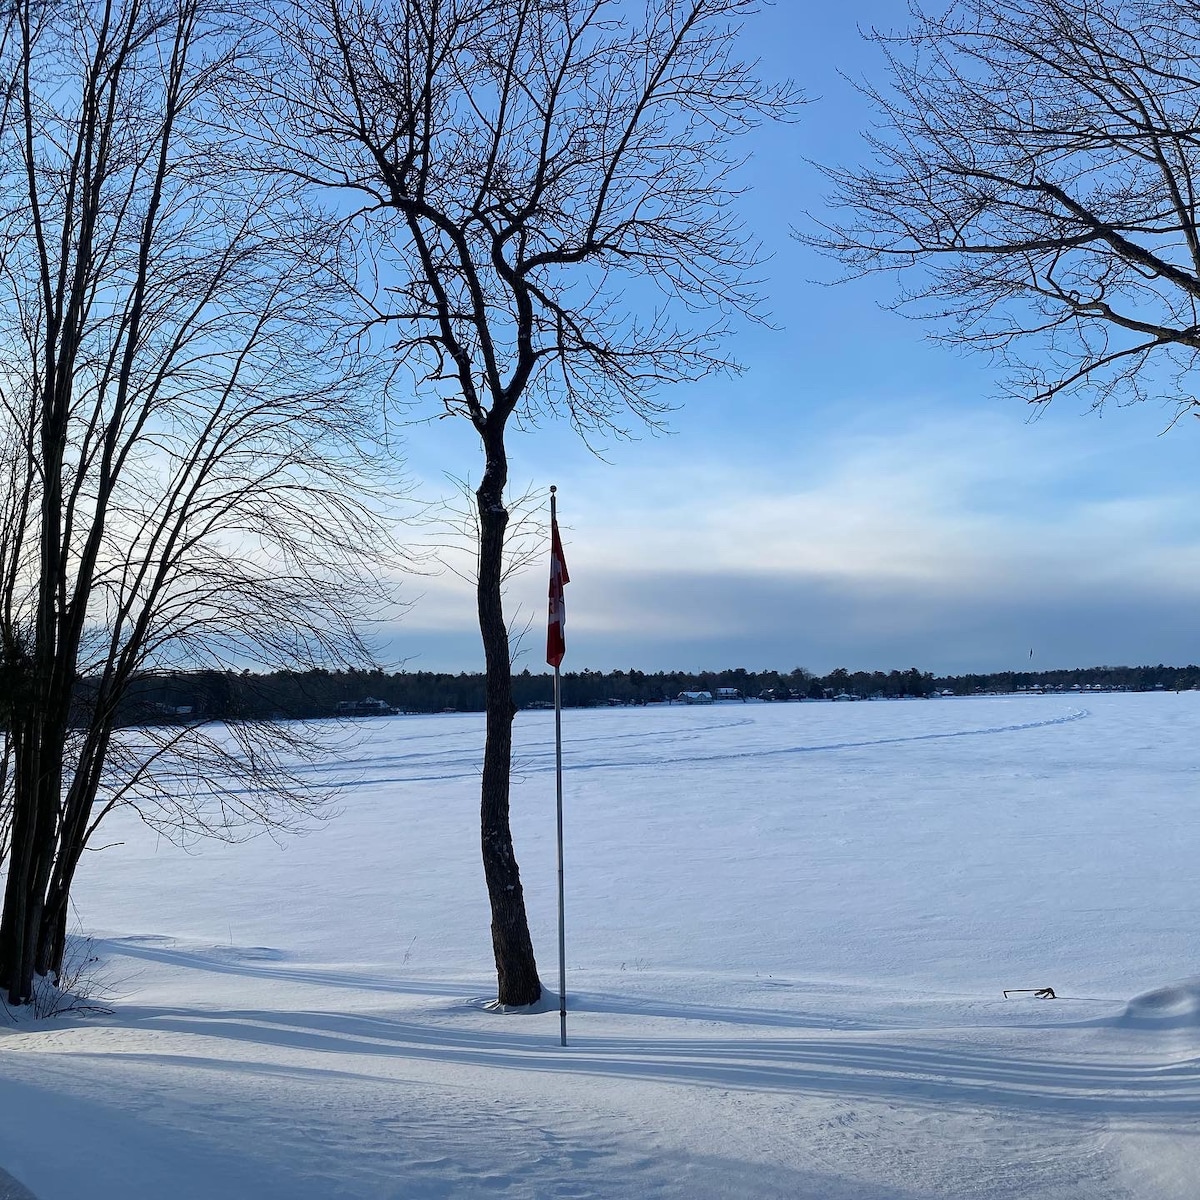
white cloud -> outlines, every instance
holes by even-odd
[[[1084,654],[1089,621],[1096,631],[1094,658],[1108,658],[1103,646],[1148,603],[1170,625],[1200,597],[1200,532],[1194,519],[1200,495],[1176,461],[1181,449],[1155,442],[1145,429],[1073,419],[1022,424],[1008,412],[927,406],[863,408],[851,428],[804,441],[794,432],[756,444],[745,438],[721,450],[681,438],[641,444],[613,466],[579,457],[557,463],[573,584],[568,593],[569,629],[576,642],[626,666],[635,646],[668,666],[666,643],[708,646],[710,664],[746,645],[778,646],[781,662],[799,654],[814,664],[823,644],[883,654],[893,645],[897,661],[933,661],[953,637],[956,661],[988,655],[989,619],[996,644],[1022,644],[1049,621],[1056,641]],[[422,631],[470,631],[475,615],[470,588],[454,579],[419,580],[424,595],[404,626],[417,644]],[[510,607],[540,620],[546,586],[540,564],[513,583]],[[1169,468],[1159,476],[1146,466],[1161,461]]]
[[[1193,493],[1160,489],[1106,498],[1062,489],[1059,481],[1078,464],[1079,453],[1061,436],[980,414],[914,425],[903,432],[833,438],[824,445],[818,461],[799,464],[800,486],[773,483],[774,463],[761,470],[751,463],[710,463],[658,476],[652,504],[626,502],[623,488],[576,515],[572,551],[591,570],[691,570],[813,575],[850,582],[905,582],[969,591],[1021,576],[1048,587],[1074,580],[1103,584],[1134,575],[1162,586],[1195,587],[1200,579],[1200,542],[1190,524],[1196,498]]]

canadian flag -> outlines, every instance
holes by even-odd
[[[563,553],[556,517],[552,515],[551,530],[552,539],[549,587],[549,607],[546,662],[557,669],[565,656],[565,614],[564,585],[571,582]]]

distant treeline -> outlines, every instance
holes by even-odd
[[[1064,670],[1007,672],[953,676],[935,680],[936,688],[964,695],[990,692],[1007,693],[1038,688],[1045,690],[1064,691],[1087,688],[1128,691],[1185,690],[1200,688],[1200,666],[1171,667],[1160,664],[1156,666],[1109,666]]]
[[[581,671],[563,673],[563,702],[571,707],[656,703],[677,698],[681,693],[733,689],[742,697],[773,701],[818,700],[838,697],[873,698],[927,697],[946,692],[958,695],[1044,690],[1064,691],[1100,688],[1125,691],[1178,690],[1200,687],[1200,666],[1170,667],[1099,667],[1071,670],[1011,672],[941,677],[913,668],[906,671],[851,672],[841,668],[821,677],[801,668],[788,672],[732,670],[706,672]],[[400,712],[483,711],[485,678],[477,673],[351,671],[265,674],[209,671],[146,675],[139,680],[124,713],[127,722],[205,718],[209,719],[322,718],[370,697]],[[514,677],[514,700],[519,708],[539,707],[552,702],[552,675],[525,671]]]

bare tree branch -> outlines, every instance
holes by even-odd
[[[843,219],[810,227],[801,238],[840,259],[852,275],[892,269],[906,277],[898,306],[935,322],[940,338],[989,351],[1007,368],[1010,387],[1035,403],[1081,389],[1097,406],[1109,398],[1141,399],[1153,394],[1188,407],[1197,404],[1191,374],[1200,345],[1200,234],[1195,181],[1200,152],[1200,9],[1180,0],[965,0],[938,17],[916,10],[914,27],[903,35],[870,34],[886,58],[886,86],[862,85],[881,118],[867,139],[873,164],[827,170]]]

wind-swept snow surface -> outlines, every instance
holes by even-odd
[[[1200,1165],[1200,694],[611,709],[565,713],[570,1047],[559,1049],[557,1013],[494,1015],[486,898],[477,861],[477,773],[483,726],[479,716],[401,717],[364,722],[329,775],[345,786],[339,813],[301,839],[175,848],[130,819],[107,830],[112,846],[85,863],[77,903],[117,997],[112,1014],[15,1025],[0,1035],[0,1163],[44,1200],[522,1197],[780,1197],[819,1200],[1195,1198]],[[514,827],[544,980],[555,978],[552,715],[520,713]],[[1002,998],[1003,989],[1045,987],[1062,999]]]

